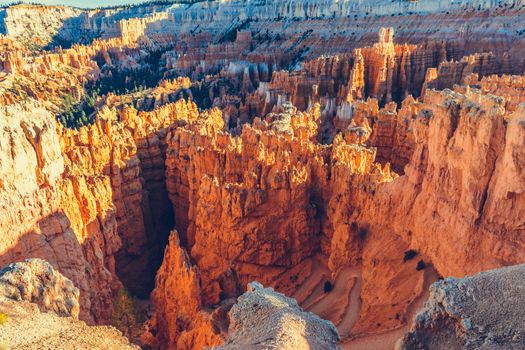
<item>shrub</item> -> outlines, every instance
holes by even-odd
[[[95,109],[95,105],[98,97],[98,90],[89,91],[78,103],[71,94],[66,94],[63,99],[62,112],[57,115],[57,120],[62,123],[65,127],[72,128],[77,128],[91,124],[95,121],[95,117],[94,113]]]
[[[404,252],[403,262],[409,261],[410,260],[414,258],[414,257],[418,255],[418,252],[414,250],[410,249],[410,250]]]
[[[131,337],[133,329],[139,325],[139,318],[135,302],[133,298],[125,288],[121,288],[118,293],[115,303],[115,307],[113,311],[112,318],[112,324],[118,329],[123,332],[125,336]]]
[[[2,325],[7,322],[9,318],[7,314],[1,313],[0,314],[0,325]]]
[[[418,271],[422,270],[426,268],[426,265],[424,261],[423,260],[419,260],[417,264],[416,269]]]
[[[333,289],[333,285],[330,281],[326,281],[324,284],[323,289],[325,293],[328,293],[332,291]]]
[[[368,231],[367,227],[364,227],[364,226],[360,228],[358,232],[359,237],[361,240],[365,240],[368,233]]]

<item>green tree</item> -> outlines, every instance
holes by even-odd
[[[131,337],[133,329],[139,325],[139,319],[137,309],[135,303],[133,299],[129,293],[125,288],[121,288],[118,293],[115,304],[115,306],[112,317],[112,324],[124,333],[127,337]]]

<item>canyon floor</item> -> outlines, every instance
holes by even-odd
[[[525,260],[525,34],[523,0],[391,1],[309,0],[233,1],[158,1],[130,6],[92,9],[24,4],[0,6],[0,267],[0,327],[0,348],[39,348],[250,349],[525,349],[523,299],[519,291]],[[30,332],[34,340],[22,344],[15,335]],[[75,333],[82,335],[78,344],[70,342]]]

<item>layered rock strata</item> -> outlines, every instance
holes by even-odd
[[[80,287],[80,318],[90,322],[109,322],[115,293],[124,286],[144,298],[153,289],[153,277],[165,253],[152,298],[156,307],[148,342],[157,347],[188,348],[217,345],[225,339],[227,310],[249,282],[256,279],[288,295],[299,294],[300,302],[334,320],[346,345],[370,335],[378,336],[405,326],[431,280],[441,276],[459,276],[524,261],[523,206],[523,76],[491,75],[524,71],[520,2],[501,2],[497,8],[489,1],[447,1],[356,3],[305,0],[294,3],[284,1],[247,4],[236,1],[80,11],[76,19],[52,19],[47,38],[62,24],[66,36],[69,23],[80,21],[83,32],[104,37],[86,45],[38,53],[9,36],[0,38],[0,222],[0,264],[32,257],[44,258]],[[95,85],[109,92],[95,102],[96,123],[74,131],[63,127],[52,119],[68,94],[78,100]],[[0,32],[4,23],[27,23],[20,5],[14,18],[9,10],[0,10]],[[33,28],[45,27],[47,11],[68,12],[67,8],[43,8]],[[127,84],[151,74],[150,88]],[[332,305],[334,296],[345,295],[338,308]],[[335,293],[321,293],[325,282]],[[393,44],[393,27],[400,44]],[[27,13],[41,10],[31,5]]]
[[[503,174],[500,169],[518,169],[517,158],[505,155],[518,151],[521,110],[506,112],[503,101],[477,90],[464,93],[428,91],[421,102],[408,98],[398,112],[394,105],[375,115],[365,108],[361,117],[372,129],[370,141],[382,146],[385,161],[398,150],[410,150],[406,158],[394,160],[405,173],[400,177],[374,162],[376,150],[347,142],[339,135],[329,147],[315,143],[319,107],[303,114],[290,109],[266,116],[264,121],[256,120],[252,126],[245,126],[239,138],[223,134],[221,121],[214,128],[197,124],[184,129],[175,129],[168,139],[167,166],[168,190],[173,203],[189,203],[188,207],[174,207],[181,235],[201,273],[203,304],[212,305],[241,292],[243,282],[258,277],[266,283],[291,292],[296,288],[284,280],[286,273],[317,252],[328,255],[328,266],[334,274],[343,266],[362,265],[361,310],[351,334],[357,336],[396,328],[407,321],[408,306],[422,294],[426,278],[422,271],[414,274],[417,261],[406,263],[402,253],[413,249],[434,266],[440,275],[463,275],[498,266],[502,260],[508,264],[517,263],[524,258],[516,219],[502,220],[498,212],[509,205],[520,207],[512,198],[503,199],[494,186],[502,188]],[[384,144],[378,134],[398,126],[399,140],[382,136],[394,143]],[[456,196],[462,179],[469,179],[461,197]],[[520,186],[518,174],[510,186]],[[472,246],[476,247],[476,258],[472,254]],[[299,237],[289,232],[302,232]],[[505,238],[497,232],[507,232]],[[456,229],[450,230],[451,222]]]
[[[4,109],[4,140],[9,143],[2,147],[2,183],[1,226],[4,233],[1,260],[6,263],[29,257],[44,258],[77,284],[81,292],[81,318],[90,321],[104,322],[110,319],[114,294],[122,285],[117,275],[137,294],[147,295],[152,286],[153,274],[160,262],[159,255],[163,248],[170,228],[166,228],[172,215],[164,185],[163,137],[167,127],[177,120],[191,118],[197,114],[196,105],[182,101],[174,104],[169,104],[149,113],[139,113],[131,107],[122,111],[117,122],[117,112],[106,109],[94,125],[78,130],[67,130],[57,124],[49,113],[33,105]],[[153,219],[164,222],[154,225],[146,225]]]

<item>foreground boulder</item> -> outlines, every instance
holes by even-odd
[[[462,278],[448,278],[432,285],[430,289],[431,294],[424,308],[416,317],[415,323],[411,331],[404,336],[397,345],[397,349],[430,349],[434,350],[445,349],[525,349],[525,265],[517,265],[483,272],[475,276]]]
[[[11,264],[0,270],[0,296],[17,301],[27,301],[37,304],[42,312],[50,311],[55,313],[60,316],[70,316],[76,319],[78,317],[80,309],[79,302],[79,291],[74,285],[72,281],[65,277],[53,268],[51,264],[41,259],[26,259],[25,261]]]
[[[105,349],[122,350],[139,349],[113,327],[105,326],[92,327],[83,322],[78,320],[79,310],[79,291],[72,282],[55,269],[46,261],[39,259],[28,259],[22,262],[13,263],[0,270],[0,349],[60,349],[64,350]]]
[[[295,300],[275,291],[271,288],[265,288],[257,282],[253,282],[248,285],[248,291],[238,298],[237,304],[233,306],[229,314],[230,319],[229,336],[224,345],[216,348],[223,350],[246,349],[254,350],[259,349],[278,349],[282,350],[289,349],[338,349],[339,336],[335,327],[331,322],[324,320],[312,313],[304,312]]]
[[[50,349],[73,350],[136,350],[140,348],[130,343],[116,328],[108,326],[89,326],[84,322],[71,317],[61,317],[51,312],[41,312],[36,304],[25,301],[16,301],[0,296],[0,334],[0,348],[5,349],[30,350]]]

